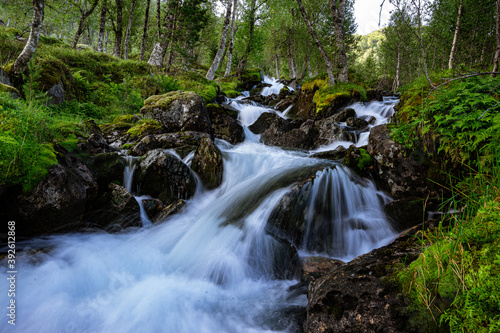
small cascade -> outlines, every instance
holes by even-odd
[[[385,204],[391,199],[382,192],[376,190],[375,184],[371,181],[358,179],[345,167],[338,166],[334,168],[328,168],[322,171],[318,171],[312,183],[306,184],[301,190],[300,195],[305,204],[303,208],[305,231],[300,249],[309,254],[323,253],[333,257],[348,261],[359,255],[386,244],[395,236],[395,232],[385,217],[384,208]]]
[[[264,96],[268,96],[274,94],[278,95],[281,90],[285,85],[282,83],[278,82],[278,80],[274,78],[272,78],[265,76],[264,79],[264,83],[271,84],[271,86],[270,87],[266,87],[262,90],[261,95]],[[294,89],[288,88],[292,90]]]
[[[144,207],[143,200],[152,198],[146,195],[144,196],[137,196],[133,195],[132,187],[133,185],[133,177],[135,172],[137,168],[137,163],[140,157],[130,156],[124,156],[123,158],[125,162],[125,167],[124,172],[123,183],[128,192],[132,194],[136,200],[140,208],[140,214],[141,220],[143,227],[148,227],[152,225],[151,221],[147,215]]]

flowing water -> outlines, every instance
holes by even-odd
[[[303,255],[323,252],[313,244],[319,238],[327,245],[323,254],[342,258],[346,260],[389,242],[395,233],[383,215],[383,203],[389,200],[370,181],[357,178],[346,169],[328,161],[311,158],[307,152],[288,151],[258,143],[259,136],[244,128],[248,139],[235,147],[221,140],[216,141],[224,156],[224,180],[220,187],[211,191],[199,191],[187,204],[183,211],[159,225],[129,230],[119,234],[100,233],[56,235],[16,244],[22,250],[17,257],[16,326],[9,325],[5,314],[0,322],[0,332],[107,332],[218,332],[295,332],[300,330],[294,315],[307,304],[306,296],[292,288],[298,281],[292,276],[280,280],[278,269],[287,261],[286,244],[266,233],[266,224],[273,209],[299,178],[315,176],[314,182],[308,185],[306,219],[309,226],[299,252]],[[1,283],[0,305],[8,305],[6,283]],[[241,117],[245,118],[245,105],[236,103]],[[125,176],[131,178],[134,166],[132,161]],[[7,270],[4,265],[0,279],[6,282]],[[256,113],[270,111],[261,107]]]

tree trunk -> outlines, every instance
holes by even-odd
[[[237,71],[237,75],[240,76],[242,75],[246,68],[248,57],[253,48],[253,39],[255,24],[255,13],[257,9],[256,2],[256,0],[251,0],[250,9],[249,39],[247,45],[245,52],[240,60],[238,64]]]
[[[19,73],[23,72],[26,68],[28,63],[31,59],[36,50],[38,44],[43,22],[44,16],[44,0],[33,0],[33,17],[32,21],[30,34],[26,44],[23,50],[14,63],[13,68],[13,73]]]
[[[91,15],[97,6],[99,0],[95,0],[92,4],[90,9],[86,11],[82,8],[80,9],[81,13],[81,15],[78,27],[72,44],[72,48],[76,48],[79,39],[83,31],[84,25],[85,20]]]
[[[309,67],[310,69],[310,64],[308,67],[309,61],[310,63],[309,57],[310,59],[310,54],[309,43],[306,43],[307,51],[306,56],[305,56],[302,68],[302,71],[300,76],[300,80],[302,80],[305,78],[307,69]]]
[[[224,49],[228,33],[231,14],[232,4],[231,0],[227,0],[227,8],[221,36],[218,50],[210,68],[205,76],[209,80],[213,80],[215,76],[216,71],[218,68]]]
[[[429,72],[428,70],[426,54],[424,44],[423,46],[422,33],[422,27],[421,8],[421,4],[420,0],[419,0],[417,5],[417,9],[418,31],[418,35],[417,35],[421,50],[422,54],[422,61],[424,68],[424,73],[429,84],[432,88],[434,86],[430,78]]]
[[[335,84],[335,80],[330,59],[326,53],[321,42],[318,37],[311,23],[307,17],[303,4],[301,0],[297,0],[298,6],[299,4],[299,9],[306,25],[310,34],[315,42],[319,50],[325,64],[327,70],[328,78],[328,82],[331,87]]]
[[[499,66],[500,50],[500,0],[497,0],[496,19],[496,50],[494,58],[494,65],[493,72],[494,72],[498,71]],[[492,75],[495,76],[495,74]]]
[[[161,0],[157,0],[157,10],[156,14],[157,18],[157,40],[160,40],[161,38]],[[168,8],[168,5],[167,6]]]
[[[167,62],[166,71],[169,72],[170,72],[174,53],[175,44],[177,40],[177,37],[175,33],[177,26],[176,24],[177,20],[175,16],[174,15],[173,26],[171,30],[170,43],[170,49],[169,56]]]
[[[109,32],[106,32],[105,36],[104,49],[104,53],[108,52],[107,51],[107,49],[109,38]]]
[[[337,53],[337,64],[340,70],[339,72],[338,79],[341,82],[348,82],[348,69],[344,33],[344,24],[346,3],[345,0],[338,0],[338,7],[335,0],[329,0],[331,13],[334,24],[335,32],[335,38]]]
[[[142,61],[144,60],[145,52],[145,45],[147,36],[148,24],[149,18],[150,4],[151,0],[147,0],[145,13],[145,17],[143,33],[141,44],[140,56],[140,60]]]
[[[168,2],[165,10],[166,13],[164,21],[164,26],[163,33],[160,33],[158,41],[155,44],[152,52],[148,61],[148,63],[159,68],[163,67],[163,60],[165,56],[169,43],[169,33],[172,33],[171,29],[174,23],[175,17],[170,10],[174,11],[177,7],[177,3],[175,0],[173,3],[173,8],[170,7]],[[159,14],[157,11],[157,19],[160,20]]]
[[[124,47],[124,56],[125,60],[128,60],[128,49],[130,36],[130,32],[132,23],[133,16],[135,9],[135,5],[136,7],[137,0],[133,0],[132,3],[128,21],[127,26],[125,38]]]
[[[114,56],[119,57],[121,57],[121,48],[123,31],[122,22],[122,18],[123,4],[122,0],[115,0],[116,2],[117,12],[116,21],[115,40],[114,53],[113,51]]]
[[[106,1],[104,0],[101,5],[100,24],[99,30],[98,45],[97,51],[102,53],[103,49],[103,44],[105,31],[106,21]]]
[[[397,55],[397,65],[395,78],[394,80],[392,89],[394,93],[399,87],[400,83],[400,61],[401,59],[400,48],[398,44]]]
[[[229,77],[231,70],[232,64],[232,60],[234,44],[234,36],[235,22],[237,14],[237,10],[238,0],[234,0],[233,5],[233,10],[231,28],[229,46],[229,50],[228,59],[225,72],[224,77]]]
[[[453,67],[454,60],[456,47],[460,26],[460,22],[462,13],[462,0],[460,0],[457,18],[455,30],[453,39],[452,46],[450,53],[448,65],[448,69],[452,69]]]
[[[278,54],[276,52],[275,56],[275,60],[276,72],[276,79],[278,79],[279,81],[280,77],[279,62]]]

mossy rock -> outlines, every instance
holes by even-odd
[[[370,154],[368,154],[366,150],[362,148],[358,148],[353,145],[351,145],[348,150],[346,156],[343,161],[343,163],[352,169],[356,172],[361,175],[365,175],[367,172],[373,168],[373,159]]]
[[[139,121],[136,125],[130,128],[127,132],[132,138],[140,138],[147,135],[154,134],[158,134],[161,132],[162,128],[160,124],[155,120],[151,119],[144,119]]]
[[[19,91],[14,87],[0,83],[0,92],[6,92],[10,93],[15,96],[20,96]]]
[[[134,115],[121,115],[114,118],[113,123],[119,124],[120,123],[134,124],[138,122],[140,119],[138,116]]]

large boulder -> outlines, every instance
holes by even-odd
[[[141,156],[152,150],[161,148],[166,149],[174,149],[181,157],[185,157],[190,152],[196,149],[202,137],[210,137],[205,133],[188,131],[186,132],[168,133],[157,135],[150,135],[143,138],[131,151],[133,156]]]
[[[245,137],[243,128],[236,119],[235,119],[223,108],[216,104],[207,104],[207,110],[209,114],[213,130],[214,137],[230,142],[231,144],[235,144],[239,143],[243,141]]]
[[[125,228],[135,226],[140,228],[141,224],[140,207],[133,195],[128,192],[124,187],[113,183],[110,183],[107,188],[107,191],[99,197],[89,210],[85,217],[86,223],[90,226],[96,226],[110,232],[118,232]]]
[[[316,111],[315,106],[313,101],[314,97],[317,87],[312,90],[301,90],[297,100],[289,112],[289,116],[302,119],[314,119],[316,115]]]
[[[218,187],[222,183],[223,173],[223,158],[221,152],[209,137],[202,137],[191,163],[192,170],[198,174],[202,182],[206,188],[211,189]]]
[[[111,153],[104,153],[98,154],[89,159],[87,163],[88,167],[92,173],[97,183],[99,192],[102,193],[108,190],[108,184],[113,183],[111,182],[119,183],[123,182],[124,172],[125,165],[124,165],[122,156],[116,152]]]
[[[175,91],[162,95],[154,95],[145,100],[144,105],[141,109],[141,115],[152,118],[159,122],[166,132],[191,131],[203,132],[211,134],[212,130],[209,115],[201,97],[194,92],[186,91]]]
[[[175,156],[163,149],[156,149],[150,151],[141,158],[139,164],[139,168],[137,172],[137,182],[139,189],[139,194],[144,195],[146,194],[159,199],[166,205],[168,205],[180,199],[188,199],[192,197],[196,190],[196,180],[188,166]]]
[[[374,159],[374,164],[373,175],[377,182],[395,198],[401,198],[411,196],[425,197],[430,194],[432,196],[436,195],[429,187],[427,183],[429,164],[428,160],[425,155],[416,151],[408,154],[404,146],[393,141],[390,137],[390,129],[385,125],[380,125],[373,128],[370,133],[367,151]]]
[[[314,141],[317,135],[317,131],[312,120],[303,121],[298,119],[292,121],[278,117],[262,135],[260,141],[267,145],[304,149],[311,149],[314,145]]]
[[[28,194],[19,194],[15,200],[14,205],[16,209],[11,218],[16,221],[16,236],[32,236],[50,233],[72,231],[78,230],[82,225],[82,219],[87,203],[94,199],[97,194],[97,185],[92,174],[86,166],[62,147],[56,147],[58,164],[50,168],[46,177]]]
[[[335,115],[330,117],[316,121],[315,125],[318,131],[318,135],[315,139],[315,143],[314,146],[317,147],[330,144],[335,141],[348,141],[355,142],[357,141],[358,133],[354,129],[340,125],[338,117],[337,118]]]
[[[249,126],[249,128],[253,133],[257,134],[261,134],[267,130],[271,125],[274,121],[276,121],[279,117],[277,114],[268,112],[263,112],[254,123]]]
[[[408,325],[408,317],[412,313],[405,312],[408,302],[402,294],[399,286],[395,283],[397,274],[403,262],[409,264],[417,258],[421,250],[421,246],[414,235],[421,227],[417,226],[406,234],[399,237],[391,244],[362,255],[346,264],[335,267],[327,274],[310,284],[308,291],[307,319],[304,325],[304,331],[313,333],[326,332],[409,332]]]

